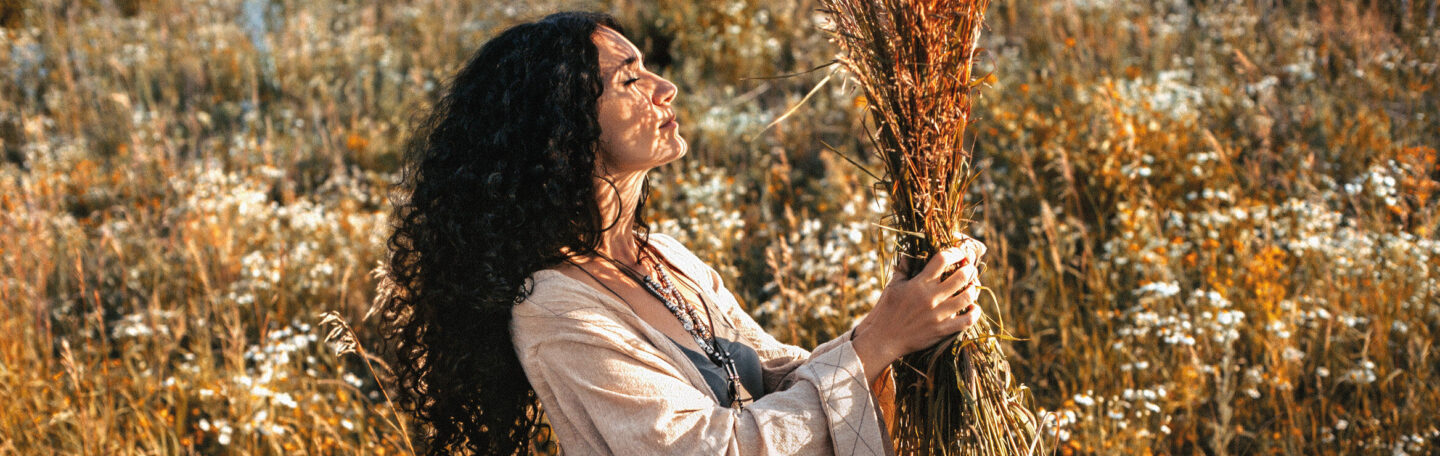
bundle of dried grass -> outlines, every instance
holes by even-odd
[[[922,262],[940,249],[965,241],[966,190],[977,175],[963,141],[971,110],[970,95],[976,83],[972,73],[980,30],[989,0],[819,0],[831,21],[826,28],[844,50],[840,61],[863,90],[873,130],[871,138],[886,172],[882,182],[888,187],[893,211],[890,226],[897,235],[897,254],[914,262]],[[982,321],[956,337],[927,350],[904,357],[895,366],[897,394],[896,415],[891,431],[899,454],[950,454],[1011,455],[1039,453],[1036,418],[1022,401],[1029,391],[1014,383],[997,339],[1004,338],[1003,326]]]

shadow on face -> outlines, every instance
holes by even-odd
[[[687,152],[687,144],[680,134],[671,104],[678,90],[674,84],[645,68],[639,49],[621,34],[610,28],[602,27],[592,36],[599,52],[599,66],[604,88],[598,102],[599,123],[601,127],[599,173],[611,176],[630,173],[641,173],[679,158]]]

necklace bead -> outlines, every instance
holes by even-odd
[[[642,275],[631,268],[607,256],[600,255],[620,268],[667,308],[677,319],[685,330],[711,361],[725,370],[728,378],[731,401],[731,407],[740,408],[753,400],[749,393],[742,384],[735,362],[727,350],[718,343],[711,326],[706,324],[696,309],[675,286],[664,264],[653,256],[641,242],[637,262],[644,269],[646,260],[650,260],[649,273]]]

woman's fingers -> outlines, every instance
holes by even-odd
[[[909,280],[911,277],[909,270],[913,262],[906,259],[910,258],[902,255],[898,255],[894,265],[889,283],[903,282]]]
[[[973,283],[968,289],[947,298],[938,303],[935,310],[942,315],[953,315],[957,313],[965,311],[969,305],[978,303],[978,283]]]
[[[978,306],[978,301],[980,294],[980,286],[978,282],[973,283],[971,287],[964,292],[970,302]]]
[[[941,298],[948,298],[963,290],[977,279],[978,270],[972,262],[962,267],[955,273],[944,279],[940,284]]]
[[[948,320],[942,324],[946,334],[954,334],[969,328],[981,317],[982,313],[978,305],[972,303],[965,308],[963,312]]]
[[[924,278],[930,280],[938,279],[942,274],[946,270],[954,263],[964,258],[963,253],[959,248],[951,247],[942,250],[933,255],[917,278]]]
[[[943,249],[931,256],[920,272],[912,277],[930,280],[940,279],[945,272],[951,270],[956,263],[962,266],[977,264],[980,257],[984,255],[987,249],[983,243],[971,237],[962,234],[962,240],[958,245]],[[908,269],[915,264],[901,260],[896,263],[892,280],[902,280],[907,277],[911,277]]]

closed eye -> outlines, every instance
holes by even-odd
[[[623,85],[627,87],[636,82],[640,79],[638,78],[629,78],[623,82]]]

